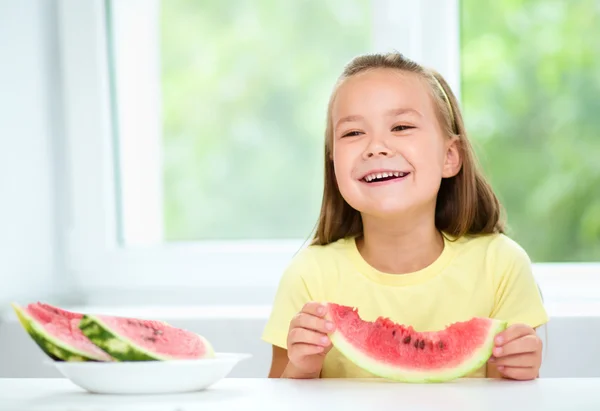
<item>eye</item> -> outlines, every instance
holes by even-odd
[[[399,125],[394,127],[393,126],[392,131],[398,132],[407,130],[412,129],[415,127],[403,125]]]
[[[347,137],[359,136],[362,133],[358,131],[351,131],[342,135],[342,138]]]

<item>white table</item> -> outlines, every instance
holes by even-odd
[[[521,382],[501,380],[467,379],[441,384],[424,385],[402,384],[378,380],[315,380],[225,379],[204,391],[189,394],[138,396],[121,396],[90,394],[80,389],[65,379],[0,379],[0,410],[60,410],[64,411],[87,410],[93,411],[140,410],[148,411],[161,410],[176,411],[199,410],[244,410],[313,411],[322,410],[335,411],[339,410],[384,411],[388,410],[415,411],[441,410],[446,411],[516,411],[559,410],[563,411],[600,410],[600,379],[539,379],[535,381]]]

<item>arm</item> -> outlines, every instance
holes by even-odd
[[[497,365],[498,364],[488,362],[486,372],[487,370],[487,377],[490,378],[505,378],[505,376],[498,370]],[[534,378],[539,378],[539,371],[538,370],[536,377]],[[533,329],[537,332],[537,328]],[[540,350],[541,351],[541,347]],[[541,356],[541,352],[540,353]]]
[[[289,335],[291,329],[296,327],[307,329],[300,333],[294,331],[292,343],[303,343],[318,344],[314,341],[301,341],[316,336],[309,331],[322,331],[306,315],[300,315],[301,312],[320,317],[316,312],[311,312],[318,309],[318,305],[311,302],[316,298],[319,302],[322,297],[319,287],[321,273],[319,267],[309,249],[305,249],[296,255],[282,276],[275,297],[270,316],[263,331],[262,340],[266,342],[272,346],[272,358],[268,378],[307,378],[288,365],[290,358],[294,359],[296,364],[299,356],[317,353],[319,351],[308,352],[307,344],[300,344],[298,349],[290,353],[286,348],[291,347]]]
[[[537,335],[535,329],[525,324],[515,324],[497,335],[492,357],[491,357],[487,365],[487,378],[507,378],[519,380],[530,380],[538,378],[542,360],[542,341]]]
[[[277,346],[273,346],[273,353],[271,367],[269,373],[268,378],[296,378],[301,379],[320,378],[320,372],[315,374],[303,374],[296,370],[291,363],[289,363],[287,350]]]
[[[272,354],[272,360],[271,367],[269,373],[268,378],[281,378],[288,364],[288,359],[287,350],[277,346],[273,345]]]
[[[525,251],[513,241],[501,236],[490,248],[491,262],[495,292],[494,307],[489,317],[508,321],[508,328],[497,336],[493,355],[487,366],[487,376],[491,378],[532,379],[538,376],[541,363],[542,344],[535,330],[549,320],[544,307],[540,292],[534,278],[531,267],[531,262]]]
[[[497,366],[494,364],[488,363],[487,366],[487,378],[502,378],[502,374],[497,370]]]

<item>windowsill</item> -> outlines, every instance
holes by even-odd
[[[82,306],[64,307],[73,311],[88,313],[101,313],[107,315],[125,316],[169,321],[170,320],[227,320],[231,319],[242,320],[253,320],[266,321],[271,311],[271,305],[255,305],[241,306],[237,305],[211,306],[189,305],[191,306]],[[550,302],[545,304],[548,313],[551,318],[580,317],[600,317],[600,301],[589,301],[585,302]],[[12,310],[8,310],[3,313],[0,322],[18,321]]]

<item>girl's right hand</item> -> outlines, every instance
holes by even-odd
[[[287,342],[287,346],[289,363],[284,374],[291,378],[318,378],[321,371],[326,354],[331,350],[332,346],[331,342],[327,334],[334,330],[334,324],[324,319],[327,310],[324,305],[316,302],[310,302],[305,304],[301,311],[295,315],[290,324]]]

